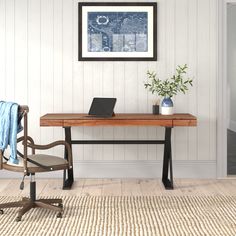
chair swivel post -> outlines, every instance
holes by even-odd
[[[32,201],[36,201],[36,185],[35,178],[35,174],[31,174],[30,189],[30,198]]]

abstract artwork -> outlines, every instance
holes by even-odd
[[[79,3],[79,60],[152,60],[156,60],[156,3],[87,3]]]
[[[147,35],[147,13],[145,12],[107,12],[88,12],[88,51],[102,52],[101,51],[107,52],[112,51],[116,52],[147,51],[148,46]]]

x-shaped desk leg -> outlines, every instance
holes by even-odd
[[[166,127],[165,130],[165,140],[164,149],[163,166],[162,181],[165,187],[165,189],[173,189],[173,177],[172,162],[171,143],[171,133],[172,127]],[[73,170],[73,168],[65,171],[64,172],[63,185],[63,189],[70,189],[74,181]],[[65,129],[65,139],[69,144],[71,147],[71,127],[64,127]],[[68,159],[67,151],[65,149],[65,159]],[[170,178],[168,178],[169,172],[170,170]],[[67,176],[67,180],[66,178]]]
[[[63,180],[63,189],[71,189],[73,182],[74,182],[73,167],[71,169],[65,170],[64,169]],[[70,146],[71,148],[71,127],[64,127],[65,131],[65,140]],[[67,161],[68,159],[68,154],[66,148],[65,149],[64,153],[64,157]],[[72,160],[72,164],[73,166],[73,162]],[[67,176],[67,180],[66,178]]]
[[[173,178],[172,161],[171,144],[171,127],[166,127],[165,130],[165,142],[164,149],[163,166],[162,181],[165,187],[165,189],[173,189]],[[169,170],[170,172],[170,178],[168,178]]]

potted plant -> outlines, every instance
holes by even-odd
[[[188,85],[192,86],[192,79],[188,78],[185,78],[186,73],[187,69],[187,64],[186,64],[182,66],[178,65],[176,69],[175,74],[170,78],[164,79],[166,80],[161,80],[159,79],[154,71],[153,72],[147,71],[147,83],[144,84],[145,88],[152,92],[152,94],[156,94],[159,96],[163,97],[163,99],[161,105],[161,114],[166,115],[172,115],[173,113],[173,102],[171,98],[175,95],[176,95],[180,92],[185,93],[188,89]]]

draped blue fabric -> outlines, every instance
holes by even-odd
[[[17,133],[19,133],[23,129],[18,119],[19,118],[18,109],[18,104],[13,102],[8,102],[0,101],[0,148],[3,152],[8,146],[9,144],[10,148],[10,156],[9,161],[15,164],[18,164],[17,153]]]

